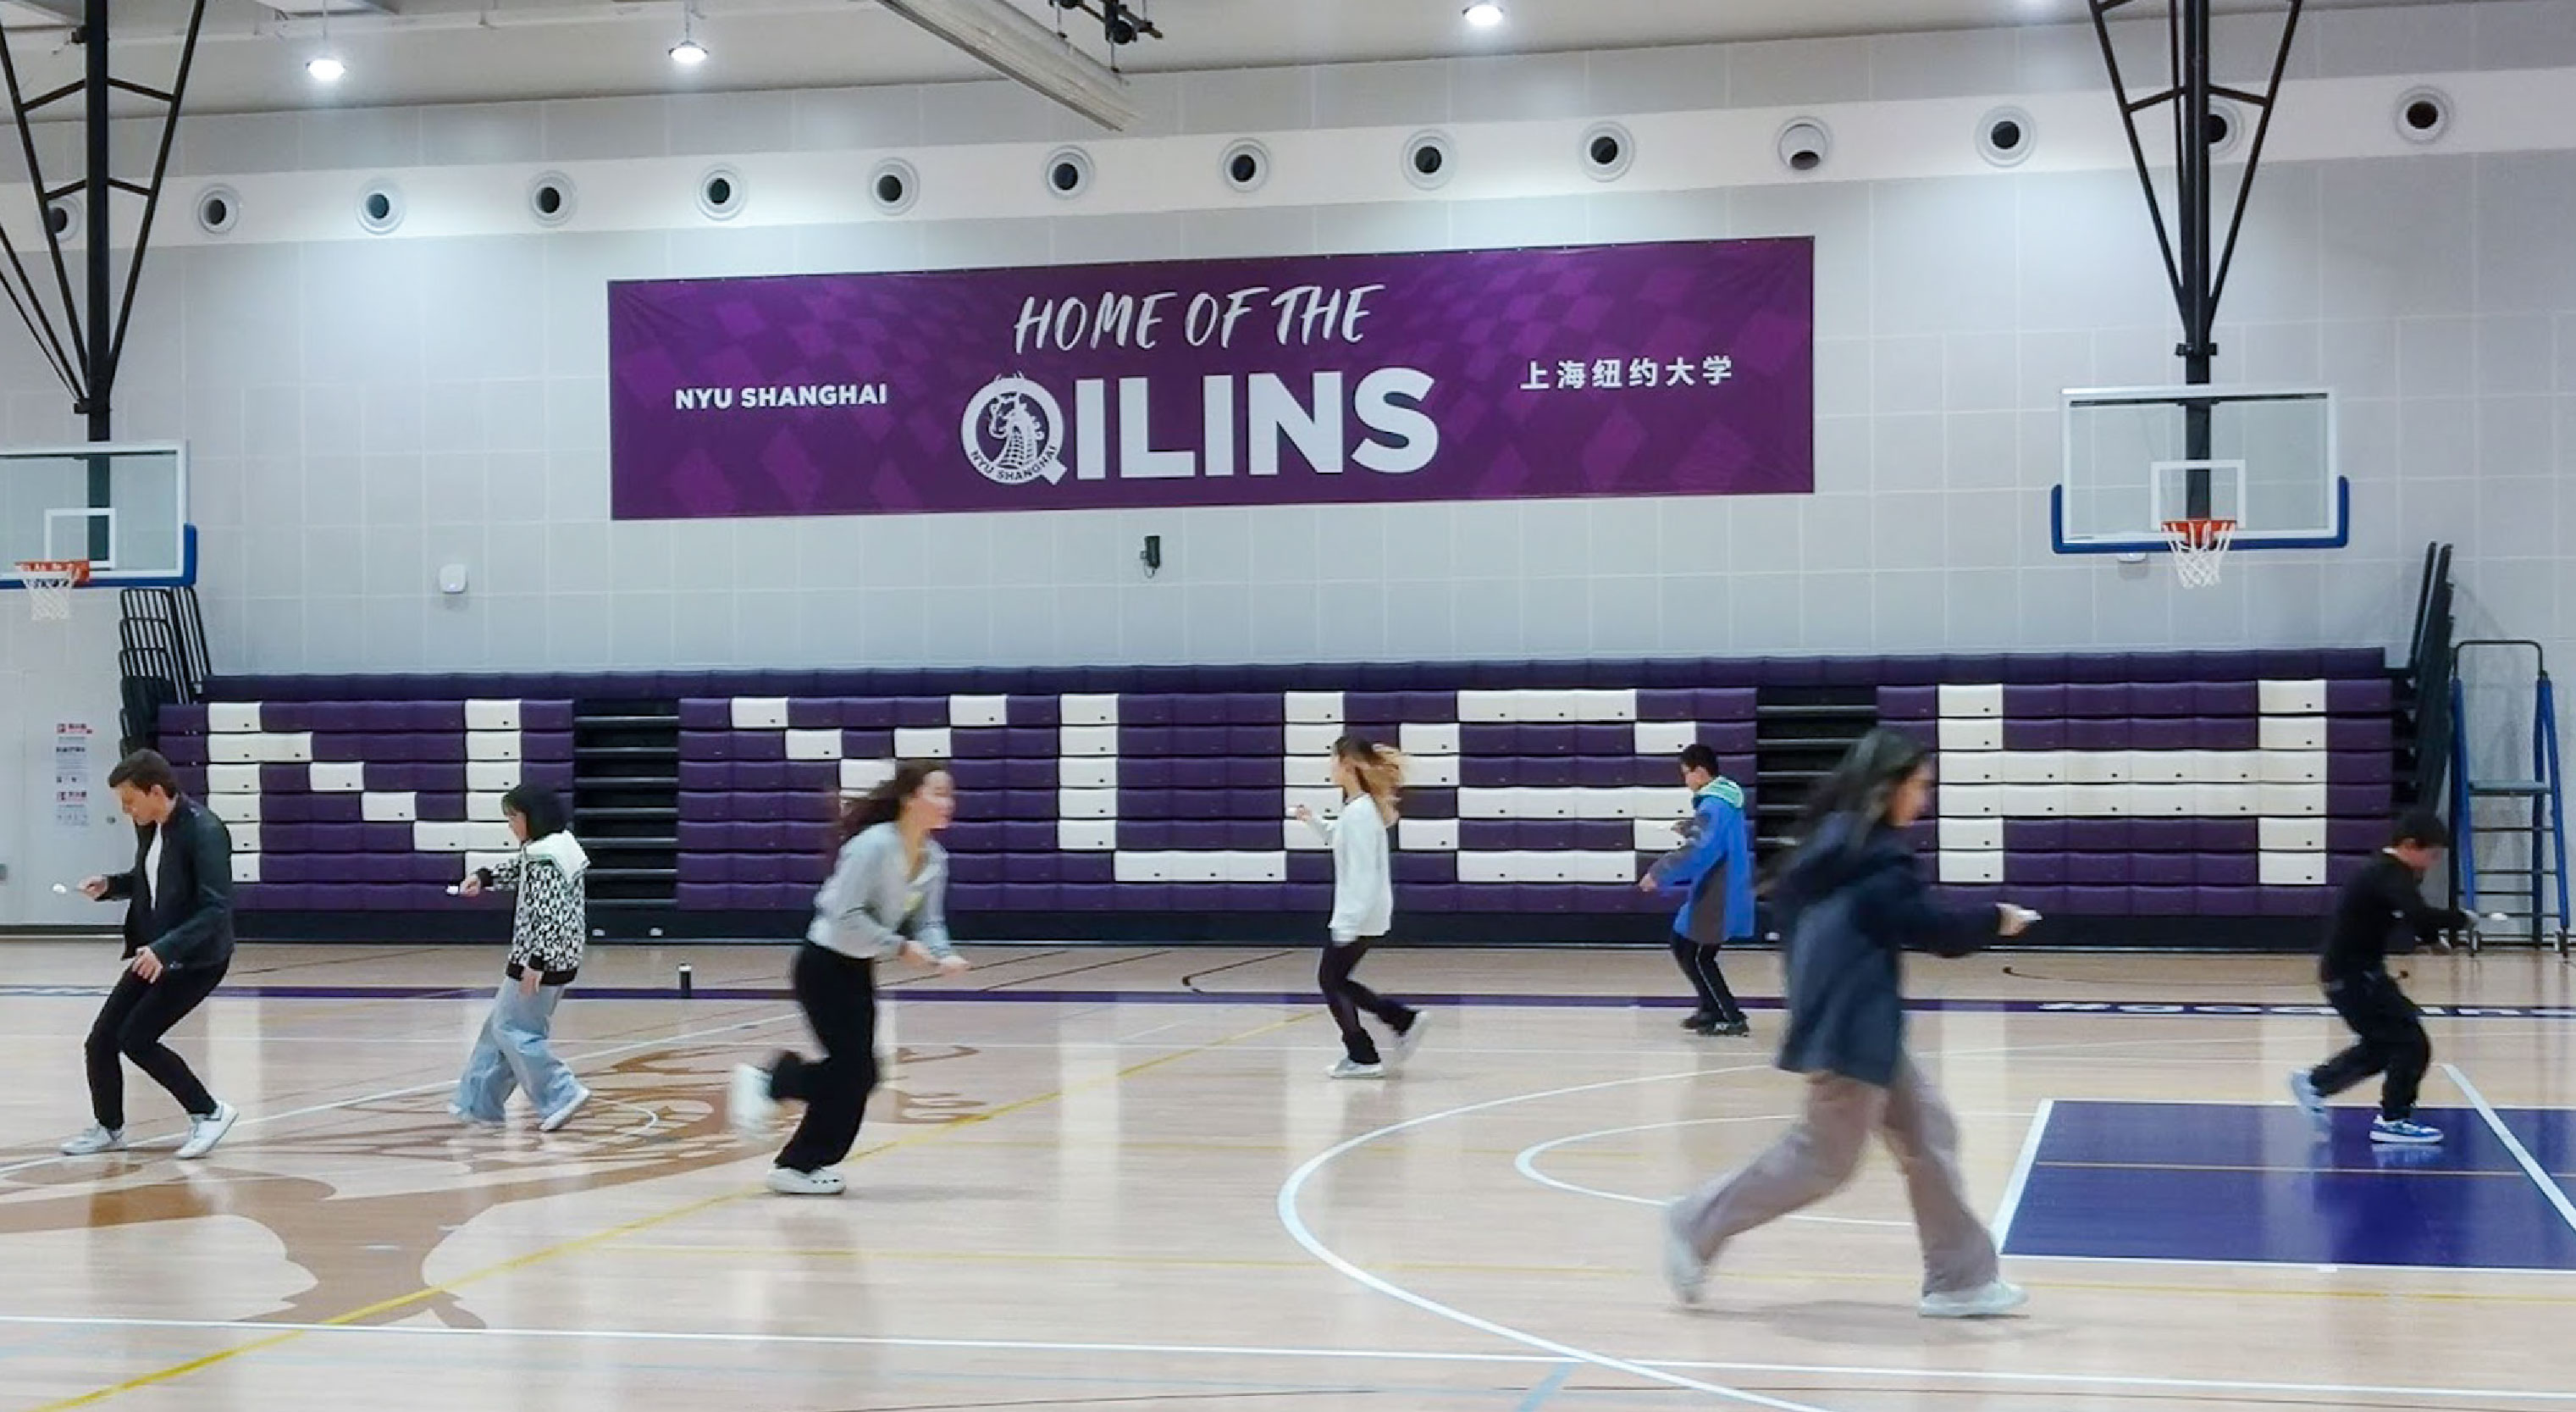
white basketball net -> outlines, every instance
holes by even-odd
[[[2208,588],[2221,582],[2224,558],[2232,544],[2236,529],[2236,521],[2223,519],[2167,521],[2163,529],[2179,582],[2186,588]]]
[[[73,588],[86,577],[86,565],[45,562],[21,562],[16,567],[21,586],[27,591],[33,621],[64,621],[71,617]]]

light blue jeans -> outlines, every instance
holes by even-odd
[[[562,986],[542,986],[533,996],[523,993],[519,980],[504,980],[459,1082],[453,1104],[469,1118],[496,1123],[503,1120],[505,1104],[514,1087],[524,1089],[539,1116],[554,1113],[573,1098],[581,1086],[570,1069],[552,1052],[549,1041],[552,1016],[566,989]]]

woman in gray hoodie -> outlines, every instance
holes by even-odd
[[[943,766],[904,761],[886,783],[843,806],[834,869],[816,898],[815,915],[791,972],[792,991],[825,1052],[820,1061],[781,1051],[767,1067],[739,1066],[733,1075],[728,1104],[733,1124],[747,1136],[764,1132],[780,1100],[802,1100],[807,1110],[766,1180],[781,1195],[838,1195],[846,1186],[835,1166],[851,1151],[880,1071],[876,1052],[876,963],[902,956],[936,964],[944,974],[969,968],[950,942],[943,906],[948,873],[946,853],[933,836],[951,823],[955,809],[954,780]]]
[[[2001,1279],[1994,1239],[1965,1199],[1956,1159],[1957,1124],[1949,1108],[1905,1050],[1900,954],[1911,947],[1961,957],[1996,937],[2017,935],[2034,915],[2008,905],[1957,911],[1936,905],[1902,832],[1922,816],[1930,800],[1932,765],[1923,747],[1904,735],[1881,728],[1857,743],[1814,793],[1776,895],[1787,952],[1787,1030],[1777,1067],[1807,1078],[1804,1113],[1797,1125],[1745,1168],[1671,1204],[1665,1222],[1665,1274],[1679,1300],[1696,1303],[1709,1266],[1729,1239],[1811,1204],[1847,1185],[1874,1130],[1903,1171],[1926,1266],[1919,1312],[1935,1319],[2004,1314],[2026,1302],[2025,1291]]]

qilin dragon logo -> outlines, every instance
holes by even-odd
[[[1015,375],[996,379],[985,386],[967,406],[961,428],[961,441],[968,460],[981,475],[998,484],[1015,487],[1040,478],[1054,485],[1067,473],[1061,457],[1064,441],[1064,415],[1060,404],[1049,390],[1025,377]]]

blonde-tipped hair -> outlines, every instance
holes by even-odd
[[[1350,766],[1363,792],[1375,802],[1385,820],[1392,824],[1399,814],[1398,799],[1404,784],[1407,761],[1399,750],[1353,735],[1346,735],[1334,741],[1333,752],[1335,759]]]

